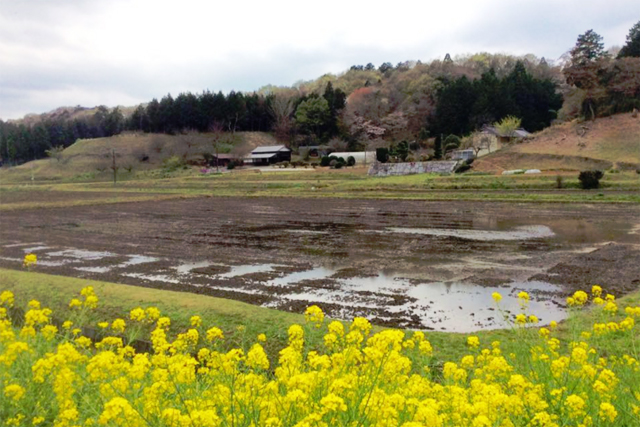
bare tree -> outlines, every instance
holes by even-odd
[[[212,134],[210,142],[212,147],[215,154],[215,162],[216,172],[219,172],[219,151],[220,145],[223,141],[224,136],[223,127],[221,123],[215,121],[210,125],[209,130]]]
[[[274,128],[277,140],[285,140],[289,139],[290,133],[292,126],[292,116],[294,109],[293,95],[292,97],[287,94],[276,94],[269,106],[269,112],[274,120]]]
[[[59,162],[62,160],[63,156],[64,147],[60,145],[59,146],[55,146],[50,149],[44,151],[49,158],[55,159]]]

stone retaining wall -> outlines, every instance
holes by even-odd
[[[393,163],[381,163],[377,162],[372,164],[369,169],[368,174],[371,176],[389,176],[404,175],[428,173],[453,173],[458,163],[457,161],[432,161],[428,162]]]

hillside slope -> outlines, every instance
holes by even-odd
[[[31,180],[44,181],[78,177],[89,178],[111,174],[112,150],[115,150],[117,165],[121,171],[137,172],[160,168],[166,159],[175,156],[194,162],[202,161],[202,152],[214,153],[213,135],[205,133],[192,133],[175,135],[135,133],[125,133],[112,137],[89,139],[81,139],[64,150],[58,159],[52,158],[36,160],[14,167],[1,168],[0,173],[0,182],[6,183]],[[278,143],[272,135],[260,132],[237,132],[233,134],[223,134],[217,150],[222,153],[232,153],[239,156],[245,155],[258,145],[274,145]]]
[[[534,134],[534,138],[529,141],[513,145],[481,158],[474,163],[473,169],[477,171],[499,171],[511,169],[571,170],[600,169],[635,169],[640,167],[640,118],[635,118],[629,113],[583,122],[574,121],[556,125]]]

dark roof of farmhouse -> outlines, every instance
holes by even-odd
[[[252,154],[273,153],[274,153],[285,150],[288,151],[292,151],[284,145],[278,145],[276,146],[264,146],[256,147],[252,152]]]
[[[531,133],[521,128],[514,131],[511,135],[503,134],[497,130],[494,126],[485,125],[482,130],[485,133],[487,133],[502,137],[523,138],[531,137]]]

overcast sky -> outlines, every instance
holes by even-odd
[[[591,28],[603,36],[606,47],[623,44],[631,26],[640,19],[640,0],[503,0],[373,1],[327,0],[319,2],[272,0],[195,1],[129,0],[0,0],[0,118],[4,120],[18,118],[28,113],[43,113],[60,106],[135,105],[170,93],[175,96],[184,91],[253,91],[267,84],[291,85],[297,81],[313,79],[327,73],[339,73],[356,64],[420,60],[424,62],[444,56],[480,52],[528,54],[555,60],[574,45],[578,35]]]

